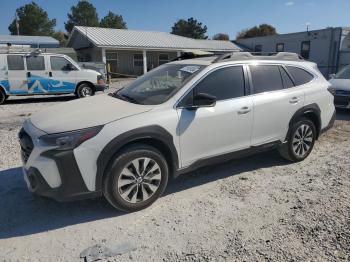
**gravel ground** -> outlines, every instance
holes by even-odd
[[[110,245],[128,242],[135,246],[137,250],[109,259],[108,261],[303,261],[350,261],[350,111],[338,111],[335,127],[320,138],[310,156],[301,163],[291,164],[281,159],[274,151],[210,167],[182,176],[170,184],[164,196],[148,209],[134,213],[127,214],[116,211],[103,199],[99,199],[65,203],[58,203],[52,200],[34,196],[27,191],[20,169],[19,147],[16,137],[22,122],[29,114],[53,104],[73,99],[70,95],[50,98],[24,98],[10,99],[7,104],[0,106],[0,261],[79,261],[79,255],[82,250],[93,245],[105,243]],[[126,82],[114,84],[115,89]]]

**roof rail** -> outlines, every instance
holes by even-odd
[[[8,53],[6,54],[15,53],[25,53],[29,55],[34,55],[32,56],[38,55],[44,52],[42,50],[38,48],[22,47],[18,47],[4,46],[0,46],[0,53]]]
[[[288,52],[270,53],[254,52],[256,53],[244,52],[233,52],[235,53],[230,53],[222,55],[215,59],[212,63],[223,62],[228,61],[249,60],[277,60],[296,61],[300,61],[304,60],[301,56],[295,53]]]

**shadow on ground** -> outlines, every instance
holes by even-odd
[[[14,168],[0,171],[0,232],[0,239],[33,234],[91,221],[124,215],[128,214],[114,210],[103,198],[81,201],[60,203],[50,199],[39,197],[28,192],[22,176],[21,168]],[[272,151],[239,160],[230,161],[226,163],[201,169],[197,171],[181,176],[169,184],[165,195],[172,194],[224,178],[260,168],[288,164],[288,163],[282,160],[275,151]]]
[[[63,102],[72,100],[77,98],[73,95],[59,95],[57,96],[24,96],[12,97],[7,100],[6,100],[5,104],[27,104],[31,103],[58,102]]]

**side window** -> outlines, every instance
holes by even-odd
[[[53,71],[69,71],[76,70],[76,68],[73,64],[63,57],[56,57],[52,56],[50,57],[51,69]]]
[[[309,82],[314,78],[313,75],[304,70],[303,69],[291,66],[286,66],[287,69],[289,73],[292,77],[296,86],[305,84]]]
[[[24,61],[22,56],[18,55],[9,55],[7,56],[8,70],[24,70]]]
[[[276,52],[284,52],[284,43],[279,43],[277,44],[276,45]]]
[[[244,96],[244,92],[245,86],[243,68],[242,66],[231,66],[233,67],[228,67],[216,70],[203,79],[200,83],[195,86],[194,90],[194,94],[203,93],[209,94],[216,97],[218,101],[221,100],[230,99]]]
[[[284,88],[289,88],[294,87],[294,83],[293,82],[285,70],[282,66],[279,66],[281,75]]]
[[[254,92],[254,94],[258,94],[259,93],[279,90],[283,89],[283,85],[281,75],[278,66],[272,65],[251,65],[250,67],[250,71],[251,73]]]
[[[142,67],[143,65],[143,54],[134,54],[134,67]]]
[[[27,58],[26,56],[27,70],[30,71],[34,71],[45,70],[44,56],[28,56]]]

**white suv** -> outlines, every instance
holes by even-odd
[[[249,53],[236,53],[218,57],[208,57],[170,62],[151,71],[120,90],[113,93],[60,104],[35,114],[25,122],[19,134],[23,157],[25,178],[30,190],[38,194],[51,197],[57,200],[71,200],[104,195],[113,206],[124,211],[135,211],[149,206],[163,193],[170,177],[174,177],[205,165],[227,160],[263,150],[278,148],[282,156],[291,161],[301,161],[309,155],[318,136],[333,125],[335,110],[330,85],[318,70],[315,64],[301,60],[296,54],[282,53],[272,56],[253,56]]]

